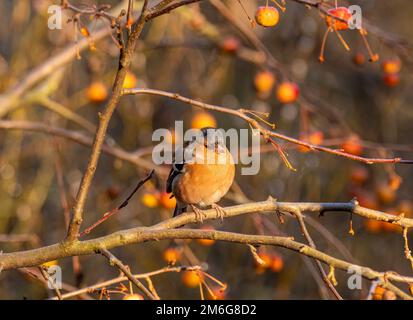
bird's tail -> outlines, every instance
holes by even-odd
[[[187,206],[182,206],[182,207],[177,204],[176,205],[174,211],[173,217],[177,216],[187,211]]]

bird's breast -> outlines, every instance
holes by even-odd
[[[182,173],[173,181],[172,188],[173,193],[177,200],[189,204],[193,204],[201,206],[208,206],[217,202],[227,193],[233,182],[235,173],[235,167],[231,156],[228,151],[227,159],[227,163],[219,164],[198,164],[200,163],[188,164],[185,167],[185,171]]]

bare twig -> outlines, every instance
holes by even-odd
[[[57,296],[59,300],[63,300],[60,290],[55,284],[48,274],[47,269],[40,265],[39,270],[46,281],[47,283],[51,285],[56,293]]]
[[[62,295],[62,298],[65,299],[72,298],[87,293],[91,293],[101,288],[106,287],[125,281],[130,280],[125,276],[120,276],[113,279],[108,280],[91,286],[67,293]],[[169,266],[164,268],[153,271],[147,273],[139,274],[134,274],[133,277],[137,279],[145,279],[148,277],[152,277],[160,274],[167,273],[176,272],[178,273],[182,271],[194,271],[202,269],[200,266],[185,266],[173,267]],[[50,299],[53,300],[57,300],[57,296]]]
[[[93,138],[79,131],[74,131],[58,127],[52,126],[39,122],[4,120],[0,120],[0,129],[15,130],[24,130],[44,133],[62,137],[85,146],[93,146]],[[102,151],[117,158],[146,169],[153,169],[153,163],[141,158],[138,153],[134,153],[128,152],[116,146],[110,146],[105,143],[102,147]],[[157,174],[167,175],[169,171],[162,167],[157,168]]]
[[[342,150],[332,149],[324,146],[316,145],[294,138],[266,129],[256,120],[248,116],[245,109],[239,109],[237,110],[215,105],[205,103],[189,98],[180,95],[176,93],[172,93],[164,91],[152,89],[142,89],[123,89],[123,95],[136,95],[145,94],[165,97],[185,103],[191,106],[195,106],[203,109],[225,113],[241,118],[251,125],[251,126],[259,131],[266,141],[271,137],[280,139],[299,146],[303,146],[313,151],[319,151],[343,157],[368,164],[386,163],[409,164],[413,164],[413,160],[409,160],[398,158],[367,158],[347,153]]]
[[[85,235],[90,233],[92,230],[112,216],[119,212],[122,209],[128,205],[129,201],[133,196],[148,180],[152,178],[155,171],[156,170],[151,170],[149,174],[143,179],[139,181],[137,185],[125,200],[119,206],[103,215],[102,218],[79,234],[79,238]]]
[[[304,221],[304,218],[300,210],[297,210],[291,213],[295,215],[295,216],[298,221],[299,224],[302,232],[308,243],[312,248],[316,249],[316,247],[315,243],[309,233]],[[330,280],[324,270],[322,265],[321,265],[320,261],[316,260],[315,261],[315,262],[323,279],[327,286],[334,295],[338,300],[344,300],[335,288],[334,285]]]
[[[115,266],[135,285],[148,297],[152,300],[156,300],[156,299],[152,293],[136,278],[133,275],[127,267],[117,258],[110,252],[106,249],[101,248],[103,249],[99,249],[99,252],[108,259],[110,264]]]

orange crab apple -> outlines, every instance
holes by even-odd
[[[126,89],[131,89],[136,87],[137,83],[137,77],[131,72],[127,72],[125,76],[125,78],[123,84],[123,88]]]
[[[349,9],[345,7],[339,7],[331,9],[327,10],[328,15],[326,17],[326,22],[327,26],[339,31],[344,30],[348,30],[349,26],[348,22],[352,17],[352,15]]]
[[[362,190],[356,190],[350,193],[357,199],[357,200],[359,204],[363,207],[365,207],[374,210],[378,210],[379,206],[378,201],[376,195],[371,192]]]
[[[275,78],[272,72],[265,70],[266,71],[261,71],[256,74],[254,78],[254,85],[258,93],[266,93],[270,91],[273,87],[275,82]]]
[[[275,7],[271,6],[261,6],[257,8],[255,16],[256,23],[264,27],[272,27],[276,25],[278,23],[279,19],[279,13],[277,9]]]
[[[323,132],[319,131],[315,131],[309,134],[305,135],[304,135],[300,137],[300,140],[307,142],[313,145],[321,145],[324,139],[324,135]],[[310,150],[311,149],[305,146],[299,146],[299,150],[302,152],[309,152]]]
[[[184,271],[182,275],[182,280],[185,286],[189,287],[190,288],[194,288],[200,285],[203,281],[204,277],[202,273],[198,271]]]
[[[265,270],[271,267],[272,260],[272,256],[270,254],[263,250],[259,250],[258,253],[257,253],[260,260],[254,259],[254,262],[255,270],[257,274],[261,274],[265,272]]]
[[[214,244],[215,242],[215,240],[207,239],[197,239],[197,242],[202,245],[205,246],[210,246]],[[213,226],[211,225],[204,225],[199,229],[203,230],[207,230],[212,231],[210,230],[215,230]]]
[[[285,104],[292,103],[296,101],[299,95],[299,88],[295,83],[291,82],[282,82],[278,87],[276,93],[277,98],[281,103]]]
[[[387,204],[391,203],[395,200],[396,196],[396,192],[387,184],[385,183],[381,183],[376,189],[376,194],[378,198],[383,204]]]
[[[175,247],[168,247],[163,253],[163,258],[168,264],[172,265],[176,264],[177,261],[179,261],[181,257],[181,253],[179,249]]]
[[[165,192],[162,192],[160,195],[159,202],[161,205],[163,207],[167,209],[171,209],[175,208],[176,204],[176,200],[175,197],[171,197],[171,195]]]
[[[157,194],[153,193],[144,193],[141,199],[142,204],[147,207],[150,208],[154,208],[158,206],[159,204],[159,197]]]
[[[105,101],[108,95],[108,92],[106,87],[103,83],[99,81],[92,82],[86,91],[86,95],[89,100],[94,103],[99,103]]]
[[[284,265],[284,263],[283,259],[280,255],[276,254],[272,256],[271,259],[270,269],[274,272],[279,272],[283,269]]]
[[[344,7],[338,7],[327,10],[325,20],[327,25],[327,29],[324,35],[321,47],[319,58],[320,63],[325,61],[324,54],[325,46],[328,36],[330,32],[335,32],[340,41],[346,50],[350,52],[350,47],[339,32],[340,31],[350,30],[349,20],[352,18],[352,13],[348,8]],[[373,53],[369,45],[366,37],[368,32],[363,28],[359,28],[358,30],[363,40],[364,45],[369,53],[371,63],[378,61],[379,57],[378,55]]]
[[[382,300],[383,298],[384,292],[385,294],[386,289],[384,289],[384,288],[380,286],[376,286],[376,287],[373,293],[373,300]]]
[[[351,169],[351,173],[350,175],[351,181],[355,184],[361,185],[365,183],[368,180],[369,176],[369,172],[367,168],[363,166],[359,165]]]
[[[364,64],[366,60],[365,55],[363,53],[359,52],[357,52],[353,57],[353,63],[356,65],[360,66]]]
[[[398,59],[387,59],[382,62],[382,69],[385,74],[395,74],[401,71],[401,61]]]
[[[144,297],[142,295],[138,294],[128,294],[124,296],[122,300],[144,300]]]
[[[413,217],[413,202],[409,200],[402,200],[398,205],[398,210],[399,212],[404,214],[407,218]]]
[[[198,112],[192,117],[191,122],[191,127],[194,129],[200,129],[206,127],[210,127],[214,128],[217,126],[217,122],[214,116],[208,112],[204,111],[199,111],[201,112]]]
[[[359,137],[355,135],[353,135],[351,136],[343,142],[342,147],[342,148],[344,151],[345,152],[354,155],[359,156],[362,154],[363,148],[360,141]]]
[[[371,233],[378,233],[382,230],[383,222],[381,222],[376,220],[372,220],[368,219],[370,220],[365,220],[364,225],[367,231],[368,231]]]

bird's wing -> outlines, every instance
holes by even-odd
[[[183,168],[184,164],[176,164],[174,163],[169,174],[166,185],[166,191],[167,193],[171,193],[172,191],[172,187],[173,181],[178,175],[182,173]]]

